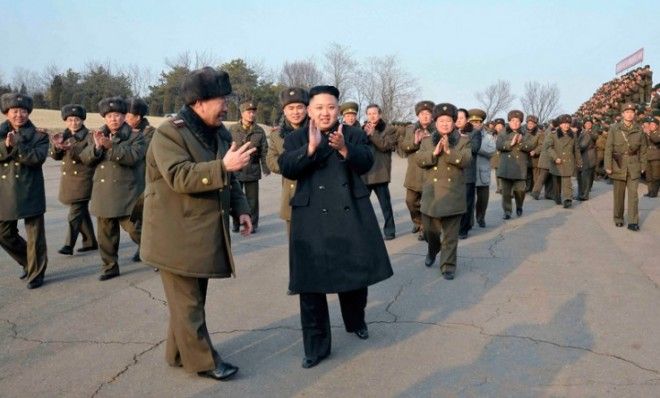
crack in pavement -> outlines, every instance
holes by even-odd
[[[214,331],[209,333],[210,335],[221,334],[246,333],[247,332],[263,332],[279,330],[297,331],[301,331],[302,328],[293,327],[289,326],[281,325],[283,326],[277,326],[264,328],[244,329],[238,329]],[[337,325],[332,327],[338,327]]]
[[[393,321],[395,324],[398,320],[398,315],[391,311],[391,307],[397,302],[406,286],[407,287],[411,285],[413,281],[413,279],[409,279],[407,283],[402,283],[398,291],[391,301],[386,305],[385,312],[387,313],[393,317]]]
[[[19,334],[17,324],[7,319],[0,319],[10,325],[11,338],[18,340],[42,344],[87,344],[110,345],[150,345],[154,344],[153,342],[139,341],[120,341],[88,340],[84,339],[76,340],[43,340],[25,337]]]
[[[164,339],[159,342],[140,352],[134,355],[131,363],[127,364],[124,368],[117,373],[108,381],[101,383],[97,388],[92,394],[91,397],[96,397],[105,386],[110,384],[114,382],[130,369],[132,367],[136,365],[141,357],[159,346],[167,340]]]
[[[132,283],[128,285],[147,294],[151,300],[161,303],[163,306],[167,306],[167,301],[166,301],[154,296],[150,291],[144,288],[138,286]]]

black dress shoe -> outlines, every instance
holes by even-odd
[[[78,253],[83,253],[85,252],[98,250],[98,245],[97,244],[87,247],[82,247],[78,249],[77,250]]]
[[[389,234],[391,235],[385,235],[384,240],[389,240],[387,241],[395,239],[395,235],[393,234]]]
[[[458,237],[462,240],[467,239],[468,235],[468,233],[459,233]]]
[[[28,274],[26,270],[24,269],[22,269],[22,271],[20,275],[19,274],[19,279],[23,280],[24,279],[28,276]]]
[[[118,270],[116,271],[102,274],[98,277],[99,281],[105,281],[116,277],[120,275],[119,271]]]
[[[232,228],[232,232],[237,233],[239,232],[239,225],[235,224],[234,224]]]
[[[307,357],[303,358],[302,364],[302,368],[308,369],[313,367],[317,365],[323,360],[328,357],[329,353],[328,355],[321,356],[316,358],[309,358]]]
[[[66,245],[64,246],[58,250],[58,253],[65,255],[73,255],[73,248],[70,246]]]
[[[505,220],[507,220],[511,219],[511,215],[509,214],[504,214],[503,219]]]
[[[479,227],[484,228],[486,227],[486,225],[485,221],[481,220],[479,221],[478,222]]]
[[[238,372],[239,368],[227,362],[222,362],[214,369],[202,372],[198,372],[198,376],[212,378],[216,380],[226,380],[234,376]]]
[[[425,237],[424,233],[419,233],[417,236],[417,240],[420,241],[426,241],[426,237]]]
[[[455,276],[455,272],[453,271],[446,271],[441,273],[444,279],[449,280],[453,280]]]
[[[256,234],[258,232],[258,228],[257,226],[253,226],[251,233],[252,234]]]
[[[369,334],[367,326],[364,326],[364,327],[356,331],[355,332],[355,333],[359,339],[365,340],[369,338]]]
[[[538,193],[533,192],[529,195],[536,200],[539,200],[540,194]]]
[[[571,208],[572,206],[572,201],[570,200],[565,200],[563,203],[563,208]]]
[[[518,217],[522,216],[523,212],[523,209],[521,208],[517,208],[516,211],[516,213]]]
[[[428,252],[425,258],[425,262],[424,263],[426,267],[431,267],[435,261],[436,256],[433,256],[429,253]]]
[[[412,233],[414,234],[419,232],[421,228],[419,225],[414,225],[411,232]]]
[[[639,231],[640,229],[638,224],[628,224],[628,226],[627,228],[632,231]]]
[[[616,222],[615,225],[617,227],[623,227],[624,223],[622,222]]]
[[[140,251],[139,246],[137,250],[135,253],[132,258],[132,261],[135,262],[141,262]]]
[[[27,284],[27,288],[30,289],[34,289],[38,288],[43,285],[43,277],[40,277],[36,278]]]

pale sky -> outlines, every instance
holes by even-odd
[[[215,1],[190,0],[186,1],[65,1],[0,0],[0,37],[4,37],[0,74],[4,82],[11,81],[17,67],[41,72],[48,64],[56,64],[62,70],[70,68],[81,71],[89,61],[111,62],[117,65],[137,64],[157,72],[165,68],[164,60],[186,51],[211,53],[224,63],[236,57],[259,63],[276,72],[284,62],[311,58],[321,64],[325,50],[332,41],[350,47],[358,61],[370,56],[397,55],[406,71],[416,79],[421,90],[417,98],[452,103],[467,108],[479,106],[473,94],[499,79],[510,80],[514,94],[521,95],[525,81],[557,83],[561,91],[560,110],[571,113],[603,83],[615,77],[614,69],[617,62],[640,48],[645,48],[645,61],[655,70],[660,64],[660,22],[657,1],[466,1],[462,2],[436,1],[259,1],[255,0]],[[517,99],[512,106],[522,108]],[[660,79],[656,70],[654,84]]]

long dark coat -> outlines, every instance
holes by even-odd
[[[360,177],[373,166],[373,156],[366,133],[357,128],[344,126],[343,132],[349,155],[344,159],[328,145],[327,135],[323,134],[322,142],[312,157],[307,157],[308,129],[299,129],[285,137],[284,150],[278,160],[283,177],[297,181],[296,192],[291,202],[292,208],[290,247],[290,291],[297,293],[334,293],[354,290],[374,284],[390,277],[393,273],[390,262],[369,197],[369,191]],[[337,125],[329,131],[336,131]]]
[[[0,123],[0,221],[16,220],[44,214],[46,209],[44,181],[42,166],[48,155],[49,140],[46,132],[38,129],[29,121],[17,131],[16,144],[10,148],[5,147],[5,140],[7,135],[12,129],[8,121]]]

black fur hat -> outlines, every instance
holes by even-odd
[[[311,88],[309,92],[309,97],[310,101],[315,95],[324,94],[329,94],[333,96],[338,99],[340,94],[338,89],[336,87],[328,85],[319,85],[321,86],[316,86]]]
[[[455,122],[458,114],[457,108],[453,104],[447,103],[441,103],[436,105],[433,109],[433,120],[437,120],[438,117],[443,116],[450,116]]]
[[[197,101],[226,96],[232,93],[232,89],[228,73],[224,71],[219,71],[211,67],[204,67],[204,68],[192,71],[184,79],[181,88],[181,95],[185,104],[190,105]]]
[[[564,115],[561,115],[557,118],[559,123],[560,124],[564,123],[568,123],[571,124],[572,122],[572,118],[571,116],[567,114],[562,114]]]
[[[426,101],[421,101],[416,104],[415,107],[415,115],[419,115],[420,111],[426,110],[432,113],[433,113],[433,109],[435,105],[432,101],[424,100]]]
[[[283,108],[287,105],[293,103],[302,103],[305,105],[309,105],[309,95],[307,91],[301,88],[293,87],[289,87],[281,92],[279,97],[281,106]]]
[[[2,114],[7,114],[10,108],[22,108],[27,110],[28,114],[32,112],[33,108],[33,100],[30,96],[18,93],[4,93],[0,98],[1,108]]]
[[[110,97],[102,99],[98,104],[99,113],[103,117],[108,113],[113,112],[117,112],[123,114],[127,114],[127,104],[125,100],[121,97],[117,96],[118,97]]]
[[[62,120],[66,120],[70,116],[74,116],[78,117],[83,120],[87,119],[86,118],[86,109],[82,105],[76,104],[68,104],[62,107],[61,112]]]
[[[149,109],[146,101],[138,97],[131,97],[126,100],[127,102],[127,112],[133,114],[143,117],[147,114]]]
[[[509,112],[507,116],[507,120],[510,121],[514,118],[518,118],[521,123],[524,119],[524,114],[522,111],[518,110],[513,110]]]

